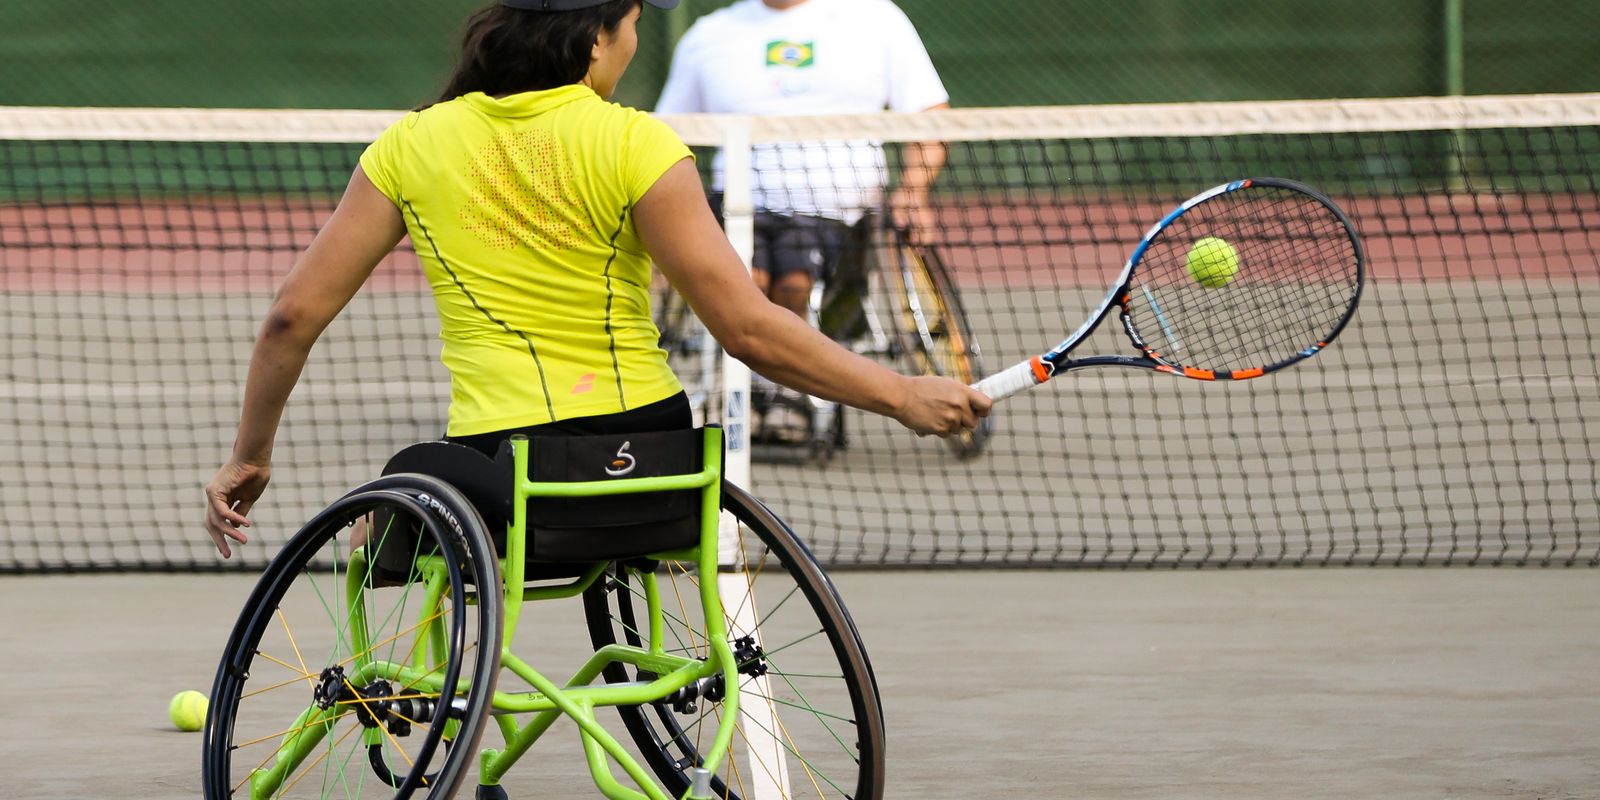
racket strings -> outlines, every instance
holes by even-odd
[[[1314,197],[1281,187],[1250,187],[1219,196],[1188,210],[1151,242],[1134,273],[1127,301],[1128,323],[1134,336],[1166,363],[1221,372],[1270,367],[1297,358],[1302,351],[1325,342],[1346,316],[1359,284],[1359,259],[1348,228],[1332,210]],[[1206,286],[1190,271],[1190,252],[1198,241],[1209,238],[1221,239],[1237,256],[1238,271],[1223,285]]]

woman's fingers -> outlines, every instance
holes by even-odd
[[[230,539],[241,544],[248,543],[248,536],[237,528],[249,526],[249,520],[232,508],[224,492],[216,491],[208,491],[209,499],[205,523],[206,530],[221,555],[225,558],[231,557]]]
[[[247,516],[269,480],[270,470],[264,466],[248,466],[231,462],[222,467],[206,488],[208,502],[205,523],[206,531],[224,558],[231,557],[230,540],[240,544],[248,543],[249,538],[241,529],[253,525]]]

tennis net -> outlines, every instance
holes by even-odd
[[[1207,566],[1460,564],[1600,565],[1600,362],[1589,343],[1600,324],[1600,95],[1013,109],[841,118],[674,118],[714,182],[753,183],[759,204],[860,191],[873,206],[872,183],[898,177],[935,142],[948,159],[920,215],[922,251],[943,267],[946,316],[979,369],[997,370],[1063,339],[1097,303],[1140,234],[1175,202],[1223,180],[1267,174],[1301,180],[1328,192],[1353,218],[1368,252],[1371,282],[1355,321],[1333,348],[1304,365],[1260,380],[1221,385],[1109,370],[1074,373],[997,406],[990,433],[963,453],[857,411],[808,410],[833,435],[799,446],[758,443],[753,488],[809,539],[821,560],[837,566]],[[284,421],[273,485],[257,512],[256,545],[220,565],[199,527],[200,487],[230,446],[251,338],[276,284],[331,210],[362,149],[397,113],[358,112],[0,109],[0,311],[5,321],[0,394],[0,571],[258,568],[303,519],[375,471],[401,445],[440,434],[447,397],[431,303],[410,249],[397,250],[320,342]],[[921,367],[884,269],[881,240],[847,234],[818,313],[852,347],[904,371]],[[720,373],[693,319],[661,290],[665,343],[706,420],[721,419]],[[1127,348],[1110,324],[1087,347],[1113,353]],[[731,141],[755,155],[721,162],[710,151]],[[789,170],[783,151],[815,166]]]

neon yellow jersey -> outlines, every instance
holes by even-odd
[[[399,207],[432,288],[442,326],[443,360],[453,379],[447,434],[460,436],[628,410],[671,397],[683,389],[667,364],[649,308],[650,261],[635,233],[631,209],[666,170],[691,154],[672,130],[644,113],[604,101],[583,85],[497,98],[476,92],[408,115],[385,131],[362,155],[359,165],[372,183]]]

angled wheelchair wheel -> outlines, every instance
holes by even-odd
[[[498,564],[478,512],[448,484],[420,475],[398,473],[363,485],[318,514],[287,543],[260,578],[230,637],[214,682],[205,732],[202,778],[205,798],[446,798],[452,796],[470,766],[486,723],[499,663],[502,616]]]
[[[922,374],[946,377],[971,385],[985,376],[979,348],[972,337],[970,325],[953,282],[935,250],[910,243],[898,231],[886,231],[880,251],[880,275],[889,290],[891,306],[909,368]],[[993,421],[985,417],[977,428],[945,439],[952,452],[962,459],[975,457],[982,452],[991,433]]]
[[[719,575],[722,601],[741,676],[741,718],[729,755],[711,781],[712,795],[725,800],[781,797],[878,799],[883,795],[884,730],[876,683],[858,633],[831,582],[793,531],[759,502],[731,484],[724,484],[723,508],[738,520],[738,545],[744,564]],[[715,677],[656,704],[617,708],[638,749],[670,794],[681,796],[689,787],[689,771],[702,763],[723,717],[722,679]],[[597,647],[617,642],[640,646],[647,640],[648,620],[640,573],[620,567],[584,596],[591,637]],[[698,575],[689,564],[665,563],[656,571],[664,612],[666,650],[707,657]],[[623,682],[641,677],[615,664],[604,674],[607,682]]]

